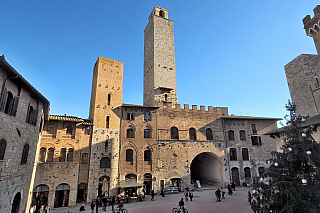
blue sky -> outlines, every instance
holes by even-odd
[[[283,118],[286,113],[284,106],[290,97],[283,66],[301,54],[315,54],[316,52],[312,38],[307,37],[303,28],[302,19],[309,14],[313,17],[313,8],[320,2],[313,0],[274,0],[264,1],[260,0],[200,1],[185,0],[181,1],[164,0],[160,1],[148,0],[128,1],[67,1],[63,0],[47,1],[2,1],[2,18],[0,40],[0,55],[4,54],[9,63],[51,102],[51,114],[64,114],[87,118],[89,110],[93,67],[96,60],[100,56],[124,62],[123,103],[132,104],[143,104],[143,32],[151,12],[155,5],[165,8],[169,11],[169,19],[174,20],[174,29],[176,58],[178,103],[182,104],[212,106],[216,107],[225,106],[229,107],[229,114]]]

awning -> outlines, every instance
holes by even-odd
[[[120,183],[118,187],[121,188],[138,187],[142,187],[145,185],[140,183],[134,182],[123,182],[121,183]]]

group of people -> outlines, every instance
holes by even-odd
[[[221,199],[225,199],[225,192],[222,186],[220,189],[219,186],[215,192],[215,194],[217,201],[217,202],[221,202]]]
[[[188,196],[190,199],[190,201],[192,201],[193,195],[192,191],[188,189],[190,188],[186,187],[184,191],[185,200],[188,201]]]
[[[35,205],[30,208],[30,213],[49,213],[51,212],[51,208],[49,203],[48,205],[43,205],[40,207],[41,206],[37,206]]]

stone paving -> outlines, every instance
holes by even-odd
[[[192,203],[189,199],[185,204],[186,209],[191,213],[251,213],[252,211],[246,197],[247,191],[251,189],[248,187],[238,187],[234,192],[233,196],[229,196],[226,192],[226,199],[224,199],[220,202],[216,202],[216,199],[214,194],[215,188],[207,188],[200,190],[194,190],[194,197]],[[155,196],[155,201],[150,201],[151,196],[146,196],[145,201],[141,202],[134,202],[126,204],[124,206],[128,211],[130,213],[172,213],[172,208],[176,207],[181,198],[185,196],[181,193],[168,194],[164,197],[159,196]],[[50,213],[69,213],[78,212],[81,204],[76,205],[78,206],[53,209]],[[90,210],[90,205],[86,203],[85,208],[86,210]],[[106,212],[111,212],[111,206],[108,206]],[[99,209],[99,213],[105,212],[100,208]]]

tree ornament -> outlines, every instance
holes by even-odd
[[[277,168],[278,164],[278,163],[274,163],[274,164]]]
[[[302,137],[306,137],[306,134],[304,133],[302,133]]]
[[[288,150],[289,151],[291,152],[292,150],[293,149],[289,147]]]
[[[309,151],[305,152],[309,155],[311,154],[311,151]]]
[[[282,138],[281,142],[284,143],[285,142]]]
[[[304,118],[302,118],[301,121],[304,122],[307,120]]]
[[[263,181],[263,178],[260,178],[260,181]]]
[[[307,180],[306,179],[302,179],[302,183],[305,184],[307,183]]]

